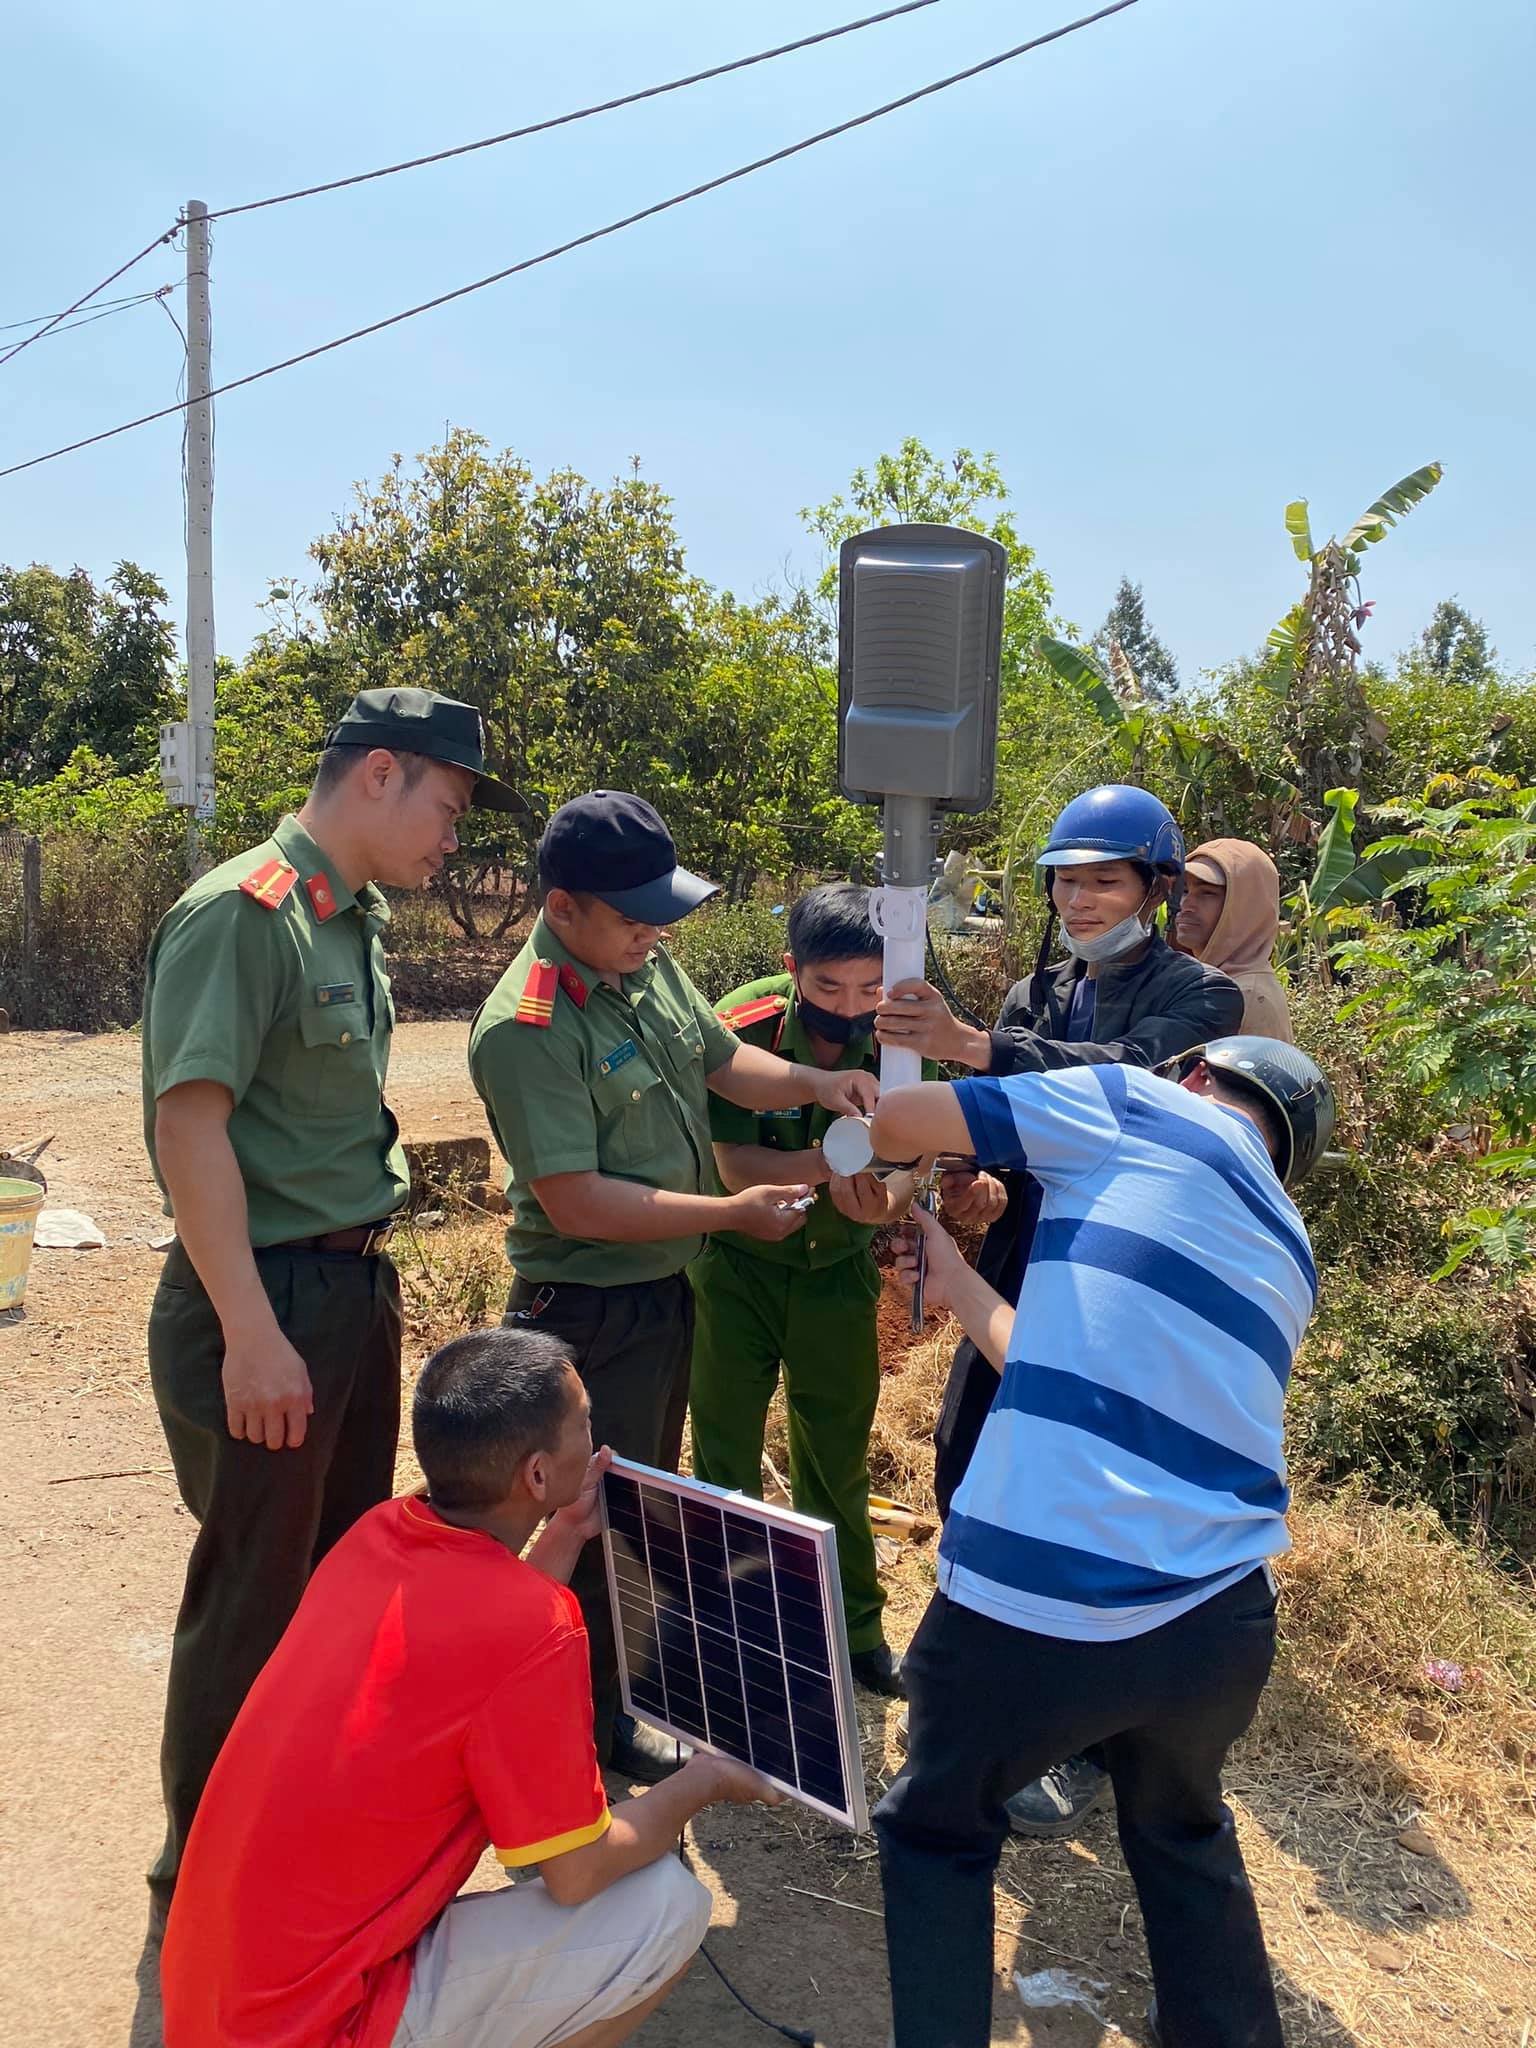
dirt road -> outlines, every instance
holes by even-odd
[[[159,2041],[155,2011],[136,1983],[148,1903],[142,1875],[160,1835],[157,1752],[168,1648],[189,1536],[148,1392],[143,1332],[162,1257],[150,1244],[166,1227],[142,1151],[136,1037],[16,1033],[0,1040],[0,1150],[48,1139],[49,1203],[86,1210],[109,1238],[105,1252],[36,1252],[24,1317],[0,1327],[0,1535],[8,1558],[0,1653],[0,1754],[4,1754],[0,1918],[9,1931],[0,1973],[9,2037],[37,2048]],[[807,1820],[729,1813],[705,1818],[694,1844],[695,1861],[718,1895],[711,1949],[747,1997],[832,2044],[874,2043],[885,2039],[883,1959],[878,1918],[783,1891],[787,1883],[828,1893],[869,1850]],[[463,1024],[408,1024],[398,1033],[391,1094],[408,1138],[481,1131],[484,1123],[463,1067]],[[742,2048],[767,2038],[702,1963],[672,2005],[644,2030],[646,2048]],[[743,1902],[772,1903],[736,1926]]]
[[[7,1560],[0,1655],[0,1919],[7,1931],[0,1985],[7,2037],[32,2048],[158,2048],[157,2013],[137,1982],[147,1906],[142,1874],[160,1838],[157,1750],[168,1646],[189,1538],[147,1388],[143,1331],[161,1260],[151,1243],[165,1228],[142,1150],[135,1037],[0,1036],[0,1150],[49,1138],[50,1201],[87,1210],[109,1238],[105,1252],[38,1252],[24,1317],[0,1325],[0,1534]],[[1387,1791],[1337,1796],[1332,1763],[1297,1748],[1233,1766],[1241,1833],[1265,1918],[1293,2048],[1445,2048],[1446,2042],[1529,2043],[1529,1925],[1536,1866],[1531,1846],[1449,1835],[1432,1861],[1397,1847],[1406,1814]],[[702,1817],[691,1847],[717,1901],[709,1947],[746,1996],[775,2019],[813,2031],[822,2048],[882,2048],[889,2024],[874,1848],[791,1808],[772,1814],[731,1808]],[[1021,2048],[1105,2048],[1126,2036],[1141,2042],[1148,1985],[1136,1909],[1109,1818],[1095,1816],[1078,1843],[1009,1846],[1000,1872],[996,2043]],[[463,1067],[463,1024],[407,1024],[398,1032],[391,1093],[410,1138],[481,1132],[482,1121]],[[770,2038],[701,1962],[674,2001],[642,2031],[643,2048],[755,2048]],[[901,1641],[920,1612],[932,1574],[924,1553],[908,1553],[892,1576],[892,1636]],[[887,1714],[868,1712],[864,1744],[873,1793],[893,1768]],[[1038,2007],[1027,2021],[1013,1972],[1035,1977],[1037,1998],[1078,1984],[1097,2006]]]

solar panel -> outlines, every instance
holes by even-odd
[[[605,1550],[625,1708],[638,1718],[692,1745],[749,1763],[791,1796],[855,1831],[868,1827],[861,1753],[837,1567],[835,1531],[828,1524],[697,1481],[616,1459],[604,1480]]]

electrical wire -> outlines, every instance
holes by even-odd
[[[927,953],[935,981],[952,1009],[975,1029],[991,1030],[983,1019],[961,999],[955,990],[936,947],[931,926],[925,921],[925,934]]]
[[[168,230],[158,235],[142,249],[61,312],[51,317],[45,325],[16,344],[0,357],[0,368],[68,319],[157,249],[169,243],[180,230],[180,218]]]
[[[63,325],[51,327],[45,336],[36,337],[52,339],[103,320],[115,317],[162,298],[162,293],[168,293],[176,287],[167,285],[159,291],[144,294],[107,309],[88,313],[79,319],[67,322]]]
[[[707,1942],[701,1943],[699,1952],[729,1993],[751,2018],[766,2029],[803,2048],[816,2048],[815,2036],[811,2031],[797,2028],[774,2020],[760,2011],[742,1994],[710,1951]]]
[[[651,87],[468,143],[366,172],[216,210],[205,216],[210,221],[281,205],[425,167],[633,105],[824,43],[938,4],[938,0],[905,0],[877,13]],[[157,247],[171,240],[182,224],[179,218],[177,224],[59,315],[39,317],[43,326],[0,358],[0,366],[49,333]],[[0,326],[0,333],[38,324],[22,321]]]
[[[698,1951],[732,1997],[755,2022],[801,2048],[817,2048],[815,2037],[811,2031],[794,2027],[770,2018],[753,2005],[737,1987],[708,1948],[707,1934]],[[691,1871],[693,1866],[687,1849],[686,1830],[679,1834],[676,1854],[683,1867]],[[675,1742],[677,1765],[682,1763],[682,1744]]]
[[[1097,11],[812,135],[751,162],[470,283],[210,389],[206,398],[220,397],[483,290],[654,217],[987,72],[1136,5],[1139,0],[1115,0]],[[190,401],[184,400],[0,470],[2,479],[184,411]]]
[[[112,300],[102,301],[90,318],[103,317],[107,311],[125,310],[182,288],[181,283],[171,283],[157,289]],[[62,316],[43,315],[29,319],[0,324],[0,333],[45,325]],[[88,321],[79,321],[72,325],[85,325]],[[51,331],[70,331],[66,329]]]
[[[511,141],[521,139],[658,97],[866,29],[937,4],[939,0],[904,0],[902,4],[796,40],[657,85],[492,136],[374,170],[210,212],[210,221],[289,203],[436,164]]]

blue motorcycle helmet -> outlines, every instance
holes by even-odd
[[[1131,785],[1111,784],[1091,788],[1068,803],[1053,823],[1045,846],[1036,861],[1050,910],[1036,963],[1036,977],[1043,975],[1056,931],[1057,915],[1051,883],[1055,870],[1119,860],[1133,863],[1145,876],[1149,891],[1161,875],[1169,884],[1167,899],[1170,919],[1175,916],[1184,890],[1185,842],[1179,825],[1165,805],[1149,792]]]
[[[1070,801],[1057,817],[1035,865],[1046,870],[1119,859],[1131,861],[1173,879],[1176,890],[1183,884],[1186,845],[1180,827],[1165,805],[1148,791],[1130,785],[1112,784],[1092,788]]]

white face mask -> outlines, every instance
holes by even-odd
[[[1074,938],[1063,923],[1062,934],[1065,945],[1072,956],[1088,964],[1100,963],[1121,957],[1146,941],[1152,935],[1153,925],[1151,919],[1144,923],[1142,917],[1148,907],[1145,900],[1139,912],[1128,916],[1103,933],[1080,939]]]

